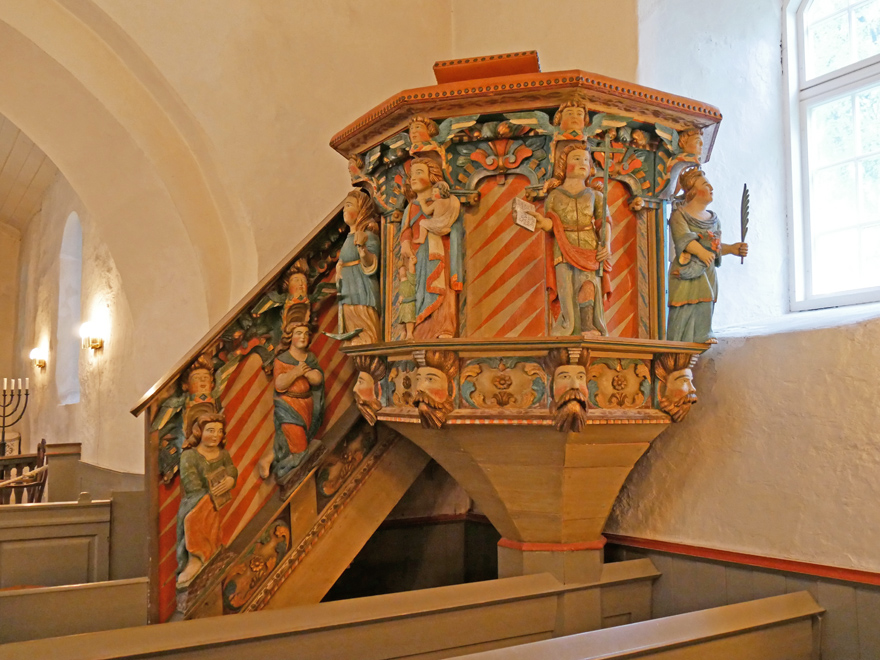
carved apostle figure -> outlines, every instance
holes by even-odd
[[[559,431],[568,432],[580,432],[586,424],[587,419],[588,397],[586,362],[586,353],[576,363],[569,363],[568,354],[564,349],[555,349],[547,357],[547,369],[552,375],[552,399],[550,407],[550,412],[555,414],[555,426]]]
[[[182,494],[177,517],[177,551],[178,567],[177,588],[187,587],[203,567],[216,553],[221,546],[220,533],[222,517],[219,512],[231,499],[231,491],[236,483],[238,472],[225,446],[225,417],[221,414],[213,413],[200,416],[193,424],[187,447],[182,453],[180,461],[181,486]]]
[[[610,255],[611,219],[603,194],[585,185],[591,170],[591,155],[586,143],[577,143],[564,148],[558,156],[555,164],[553,177],[547,184],[549,192],[544,205],[545,216],[532,211],[538,227],[553,235],[552,258],[553,270],[549,271],[548,286],[552,298],[558,298],[561,310],[552,327],[551,336],[592,335],[607,335],[604,313],[603,298],[610,296]]]
[[[660,385],[658,389],[658,399],[660,409],[669,414],[675,422],[681,422],[698,400],[694,385],[692,368],[696,362],[697,357],[687,354],[659,354],[654,361],[654,370]]]
[[[279,481],[300,464],[308,454],[310,444],[321,425],[324,409],[324,374],[314,354],[308,351],[311,337],[311,329],[296,308],[284,317],[282,338],[277,348],[273,367],[275,435],[271,454],[264,455],[257,464],[261,477],[267,478],[271,469]]]
[[[423,427],[437,429],[442,427],[448,415],[454,409],[454,385],[458,367],[458,359],[455,353],[448,351],[426,351],[423,365],[417,369],[415,377],[415,387],[416,393],[411,403],[418,408]]]
[[[439,165],[432,159],[419,157],[412,161],[408,183],[414,197],[408,205],[404,214],[400,240],[401,255],[404,260],[415,259],[415,316],[413,334],[415,339],[450,338],[456,336],[458,327],[458,292],[462,290],[463,276],[462,249],[463,227],[460,219],[456,217],[442,225],[432,224],[434,196],[434,185],[444,179]]]
[[[380,323],[379,314],[380,288],[378,276],[379,256],[381,248],[378,221],[372,200],[368,194],[361,190],[352,190],[343,201],[343,218],[350,231],[342,246],[336,268],[336,282],[341,308],[339,334],[358,333],[347,340],[352,345],[380,342]]]
[[[169,397],[161,404],[160,409],[152,425],[152,430],[159,430],[162,438],[160,442],[158,458],[159,470],[165,483],[170,483],[174,476],[178,472],[181,453],[189,437],[195,420],[201,415],[219,412],[219,393],[215,384],[213,360],[209,352],[200,356],[183,374],[181,381],[182,395]]]
[[[721,265],[721,256],[729,254],[745,257],[748,252],[748,245],[744,243],[725,244],[721,242],[721,230],[719,220],[714,212],[707,210],[707,206],[713,199],[713,188],[699,167],[692,167],[682,172],[679,179],[680,184],[685,193],[685,203],[673,211],[669,221],[675,253],[670,266],[668,282],[669,294],[669,310],[667,336],[668,340],[704,343],[716,343],[711,326],[713,313],[718,291],[716,268]]]

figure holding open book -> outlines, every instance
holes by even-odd
[[[187,587],[202,568],[220,548],[221,510],[232,498],[232,490],[236,484],[238,472],[225,445],[225,417],[221,414],[213,413],[200,416],[194,424],[190,438],[191,444],[182,453],[180,460],[180,471],[182,495],[177,518],[177,530],[178,588]]]
[[[552,253],[547,252],[554,268],[548,271],[548,288],[552,299],[559,297],[560,312],[551,329],[552,336],[591,336],[608,334],[604,316],[603,298],[610,296],[610,255],[611,219],[603,194],[586,185],[591,169],[591,155],[586,143],[577,143],[565,147],[557,157],[552,178],[547,185],[549,192],[544,205],[545,216],[533,211],[525,211],[534,218],[538,228],[553,235]]]

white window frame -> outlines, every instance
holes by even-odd
[[[783,63],[787,125],[786,133],[788,169],[790,252],[790,311],[802,311],[880,301],[880,287],[860,289],[841,293],[818,295],[812,294],[810,287],[812,275],[810,226],[807,110],[812,106],[839,96],[844,96],[861,87],[880,82],[880,54],[871,57],[811,79],[806,79],[803,12],[810,0],[786,0],[783,19]]]

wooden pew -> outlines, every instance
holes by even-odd
[[[584,633],[504,649],[459,656],[471,660],[612,660],[659,659],[666,660],[818,660],[820,656],[820,616],[824,611],[807,591],[794,593],[667,617],[604,630]]]

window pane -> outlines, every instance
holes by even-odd
[[[851,162],[815,171],[811,179],[811,200],[810,223],[812,234],[814,235],[860,224],[856,183],[855,166]]]
[[[809,110],[809,129],[811,169],[832,162],[853,156],[853,130],[852,97],[848,96],[815,106]]]
[[[811,79],[847,65],[852,62],[852,49],[850,44],[849,17],[847,11],[832,16],[807,27],[806,52],[805,64],[806,68],[806,78]]]
[[[858,253],[858,241],[859,233],[858,229],[853,229],[825,234],[816,237],[813,243],[813,293],[819,295],[851,290],[863,287],[855,281],[860,273]]]
[[[813,294],[821,295],[858,289],[864,286],[857,281],[860,273],[858,250],[859,229],[850,229],[816,236],[813,242],[812,267],[813,281]]]
[[[863,223],[880,222],[880,156],[863,160],[859,163],[861,208],[860,213]]]
[[[853,7],[853,24],[855,35],[857,61],[880,53],[880,0],[871,0]]]
[[[814,22],[848,6],[850,0],[813,0],[806,9],[804,14],[805,20],[808,24]]]
[[[861,233],[861,250],[862,280],[858,287],[853,288],[861,288],[876,287],[880,286],[880,226],[874,226],[872,227],[864,228]]]
[[[880,85],[856,94],[856,101],[859,117],[860,153],[868,153],[880,151]]]

